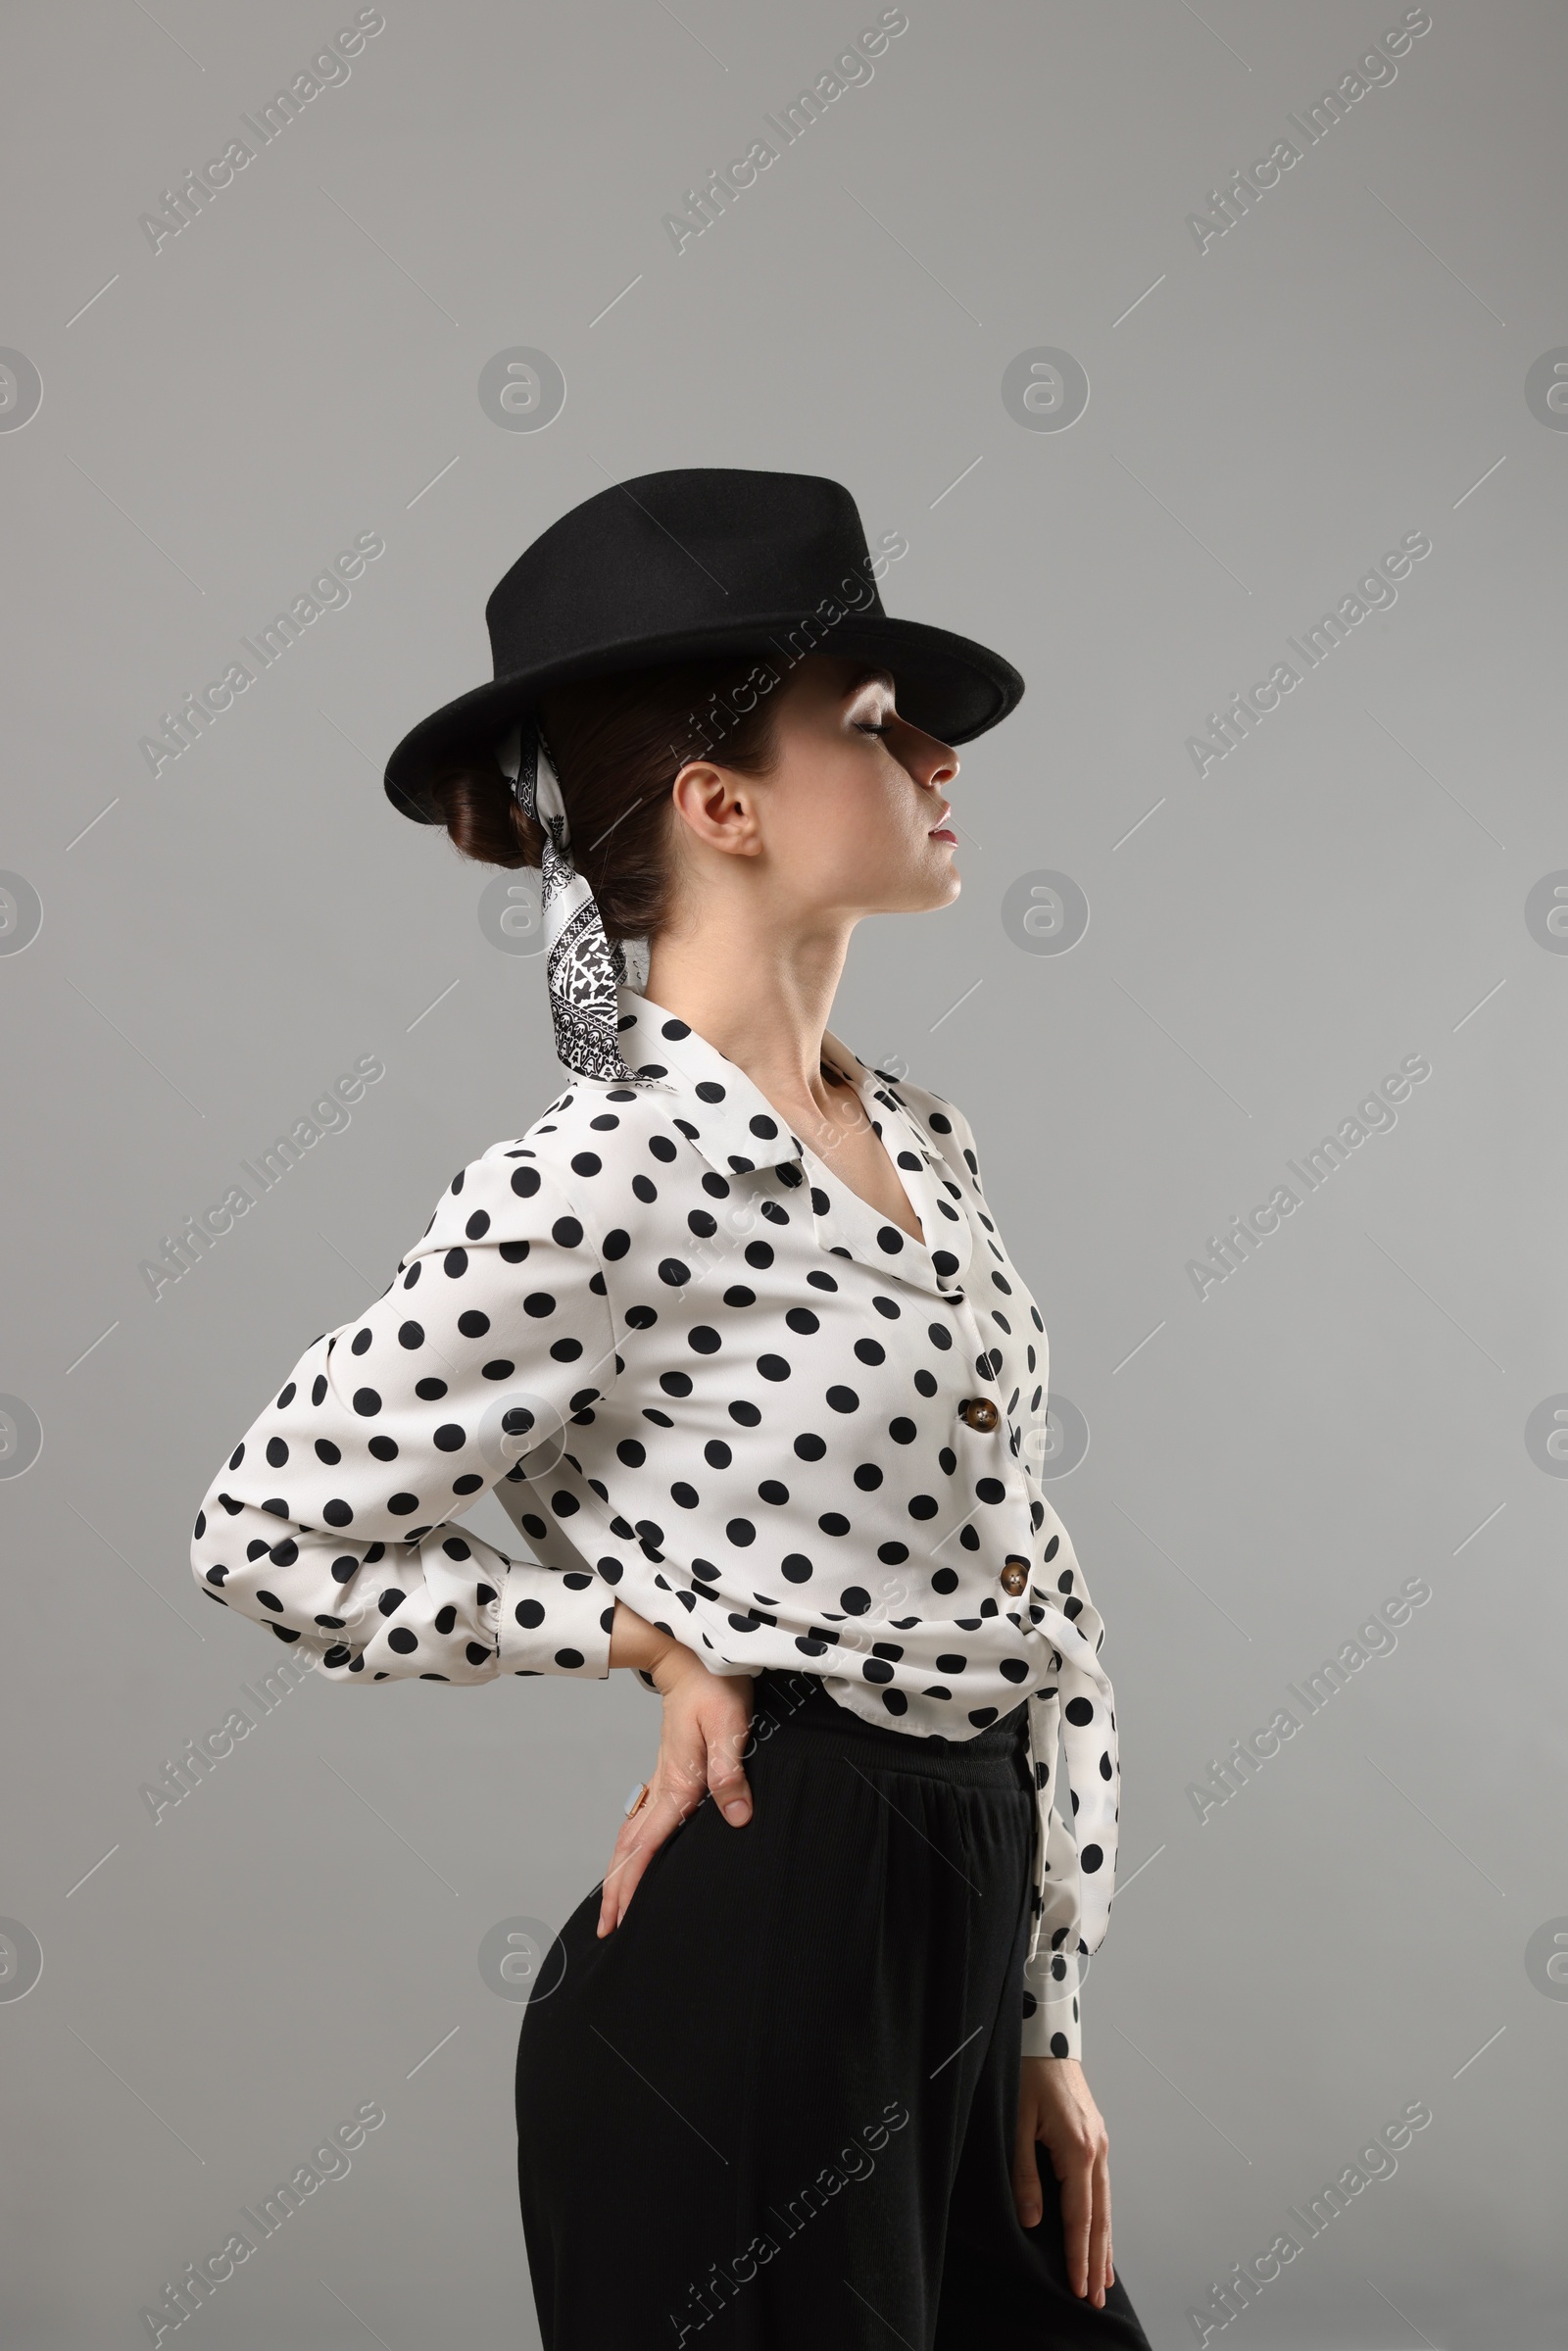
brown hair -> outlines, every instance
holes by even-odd
[[[777,673],[767,662],[744,658],[647,668],[558,687],[542,699],[538,717],[569,819],[569,854],[594,892],[611,939],[652,938],[668,917],[671,883],[667,794],[682,764],[699,757],[754,776],[773,765]],[[488,748],[446,762],[430,779],[428,790],[459,852],[481,862],[514,868],[541,864],[542,836],[527,820]]]

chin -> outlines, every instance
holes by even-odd
[[[921,910],[935,910],[953,903],[961,893],[961,877],[955,866],[949,862],[945,870],[933,878],[928,895],[921,901]]]
[[[878,895],[878,910],[888,912],[911,912],[935,910],[952,903],[961,892],[961,879],[953,860],[957,853],[947,845],[922,844],[920,853],[910,859],[902,882],[892,879],[884,869],[882,890]]]

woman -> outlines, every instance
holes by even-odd
[[[530,1129],[465,1166],[378,1301],[311,1347],[213,1484],[192,1551],[202,1589],[314,1653],[328,1681],[636,1672],[663,1700],[659,1754],[599,1886],[567,1923],[523,2019],[516,2081],[521,2216],[548,2351],[690,2342],[722,2347],[1148,2344],[1112,2263],[1105,2130],[1079,2064],[1078,1959],[1102,1937],[1114,1867],[1118,1779],[1111,1689],[1096,1659],[1102,1629],[1037,1470],[1048,1378],[1044,1325],[985,1205],[970,1130],[952,1103],[859,1060],[825,1027],[853,929],[862,914],[940,908],[957,896],[952,748],[1004,717],[1023,689],[1009,663],[958,636],[885,615],[854,501],[816,477],[690,469],[618,484],[564,517],[518,559],[488,604],[496,677],[414,729],[388,765],[388,797],[484,862],[542,865],[551,1010],[569,1084]],[[491,1485],[535,1555],[511,1558],[458,1525]],[[1062,1737],[1076,1835],[1052,1795]],[[633,986],[622,942],[648,956]]]

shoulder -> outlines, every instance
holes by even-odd
[[[693,1130],[676,1116],[684,1098],[676,1087],[652,1079],[633,1085],[590,1078],[574,1078],[517,1141],[494,1149],[523,1155],[564,1190],[590,1203],[595,1190],[620,1190],[628,1179],[660,1162],[666,1164],[687,1150]]]
[[[680,1142],[672,1115],[673,1094],[651,1087],[612,1087],[602,1081],[573,1081],[519,1135],[499,1140],[460,1169],[436,1207],[424,1246],[431,1248],[464,1240],[539,1238],[548,1234],[569,1246],[585,1237],[596,1244],[600,1237],[600,1201],[624,1197],[627,1179],[659,1159],[672,1158]]]
[[[452,1271],[470,1253],[483,1253],[509,1263],[520,1262],[538,1244],[550,1242],[593,1255],[591,1237],[570,1190],[561,1182],[557,1169],[536,1159],[523,1137],[499,1141],[458,1169],[434,1205],[424,1232],[404,1260],[406,1265],[420,1257],[453,1256]]]

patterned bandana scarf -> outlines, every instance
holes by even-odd
[[[556,1047],[562,1064],[581,1075],[620,1082],[635,1082],[638,1074],[625,1063],[618,1049],[619,986],[628,977],[621,944],[609,942],[592,889],[576,869],[569,852],[569,827],[558,779],[540,738],[536,722],[530,713],[496,745],[496,756],[522,810],[542,835],[542,903],[547,951],[547,975]]]

